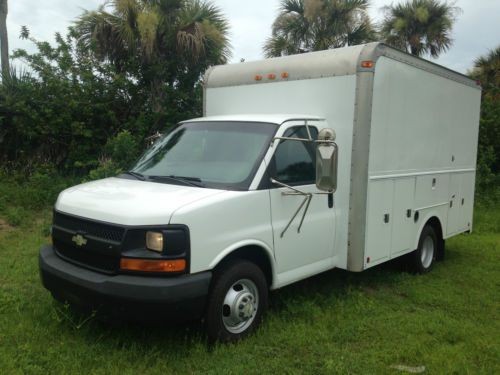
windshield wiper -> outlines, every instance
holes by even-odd
[[[139,180],[144,181],[146,181],[146,177],[143,175],[139,173],[131,171],[127,171],[122,174],[130,175],[134,177]]]
[[[187,177],[170,175],[168,176],[148,176],[149,179],[154,181],[155,180],[170,180],[180,182],[190,186],[201,187],[205,187],[205,185],[203,184],[201,179],[196,177]]]

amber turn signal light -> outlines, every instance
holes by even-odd
[[[368,61],[362,61],[361,63],[361,67],[364,68],[373,68],[374,66],[374,62],[370,60],[366,60]]]
[[[131,271],[150,272],[161,272],[165,273],[174,272],[180,272],[186,269],[186,259],[170,260],[150,260],[127,258],[122,258],[120,261],[120,266],[121,270]]]

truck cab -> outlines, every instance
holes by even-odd
[[[332,131],[324,119],[303,115],[247,115],[210,117],[185,121],[160,139],[142,156],[130,171],[119,176],[75,186],[62,192],[55,205],[52,232],[53,244],[43,247],[40,257],[42,280],[56,298],[86,307],[131,313],[138,310],[147,316],[168,314],[199,319],[209,310],[214,316],[207,319],[214,338],[230,339],[247,333],[261,317],[267,303],[267,289],[274,289],[334,267],[336,258],[334,245],[336,213],[333,201],[333,190],[322,192],[316,187],[317,171],[318,133]],[[327,150],[334,140],[323,140]]]

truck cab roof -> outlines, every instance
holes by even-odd
[[[183,123],[192,122],[220,122],[224,121],[241,122],[246,122],[269,123],[280,125],[286,122],[297,120],[324,121],[325,119],[321,117],[309,115],[299,114],[242,114],[240,115],[230,115],[216,116],[202,117],[189,120],[183,122]]]

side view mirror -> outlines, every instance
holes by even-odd
[[[319,132],[318,137],[316,153],[316,185],[319,190],[332,193],[336,191],[337,187],[338,156],[338,147],[335,142],[336,136],[335,132],[331,129],[324,129]]]

